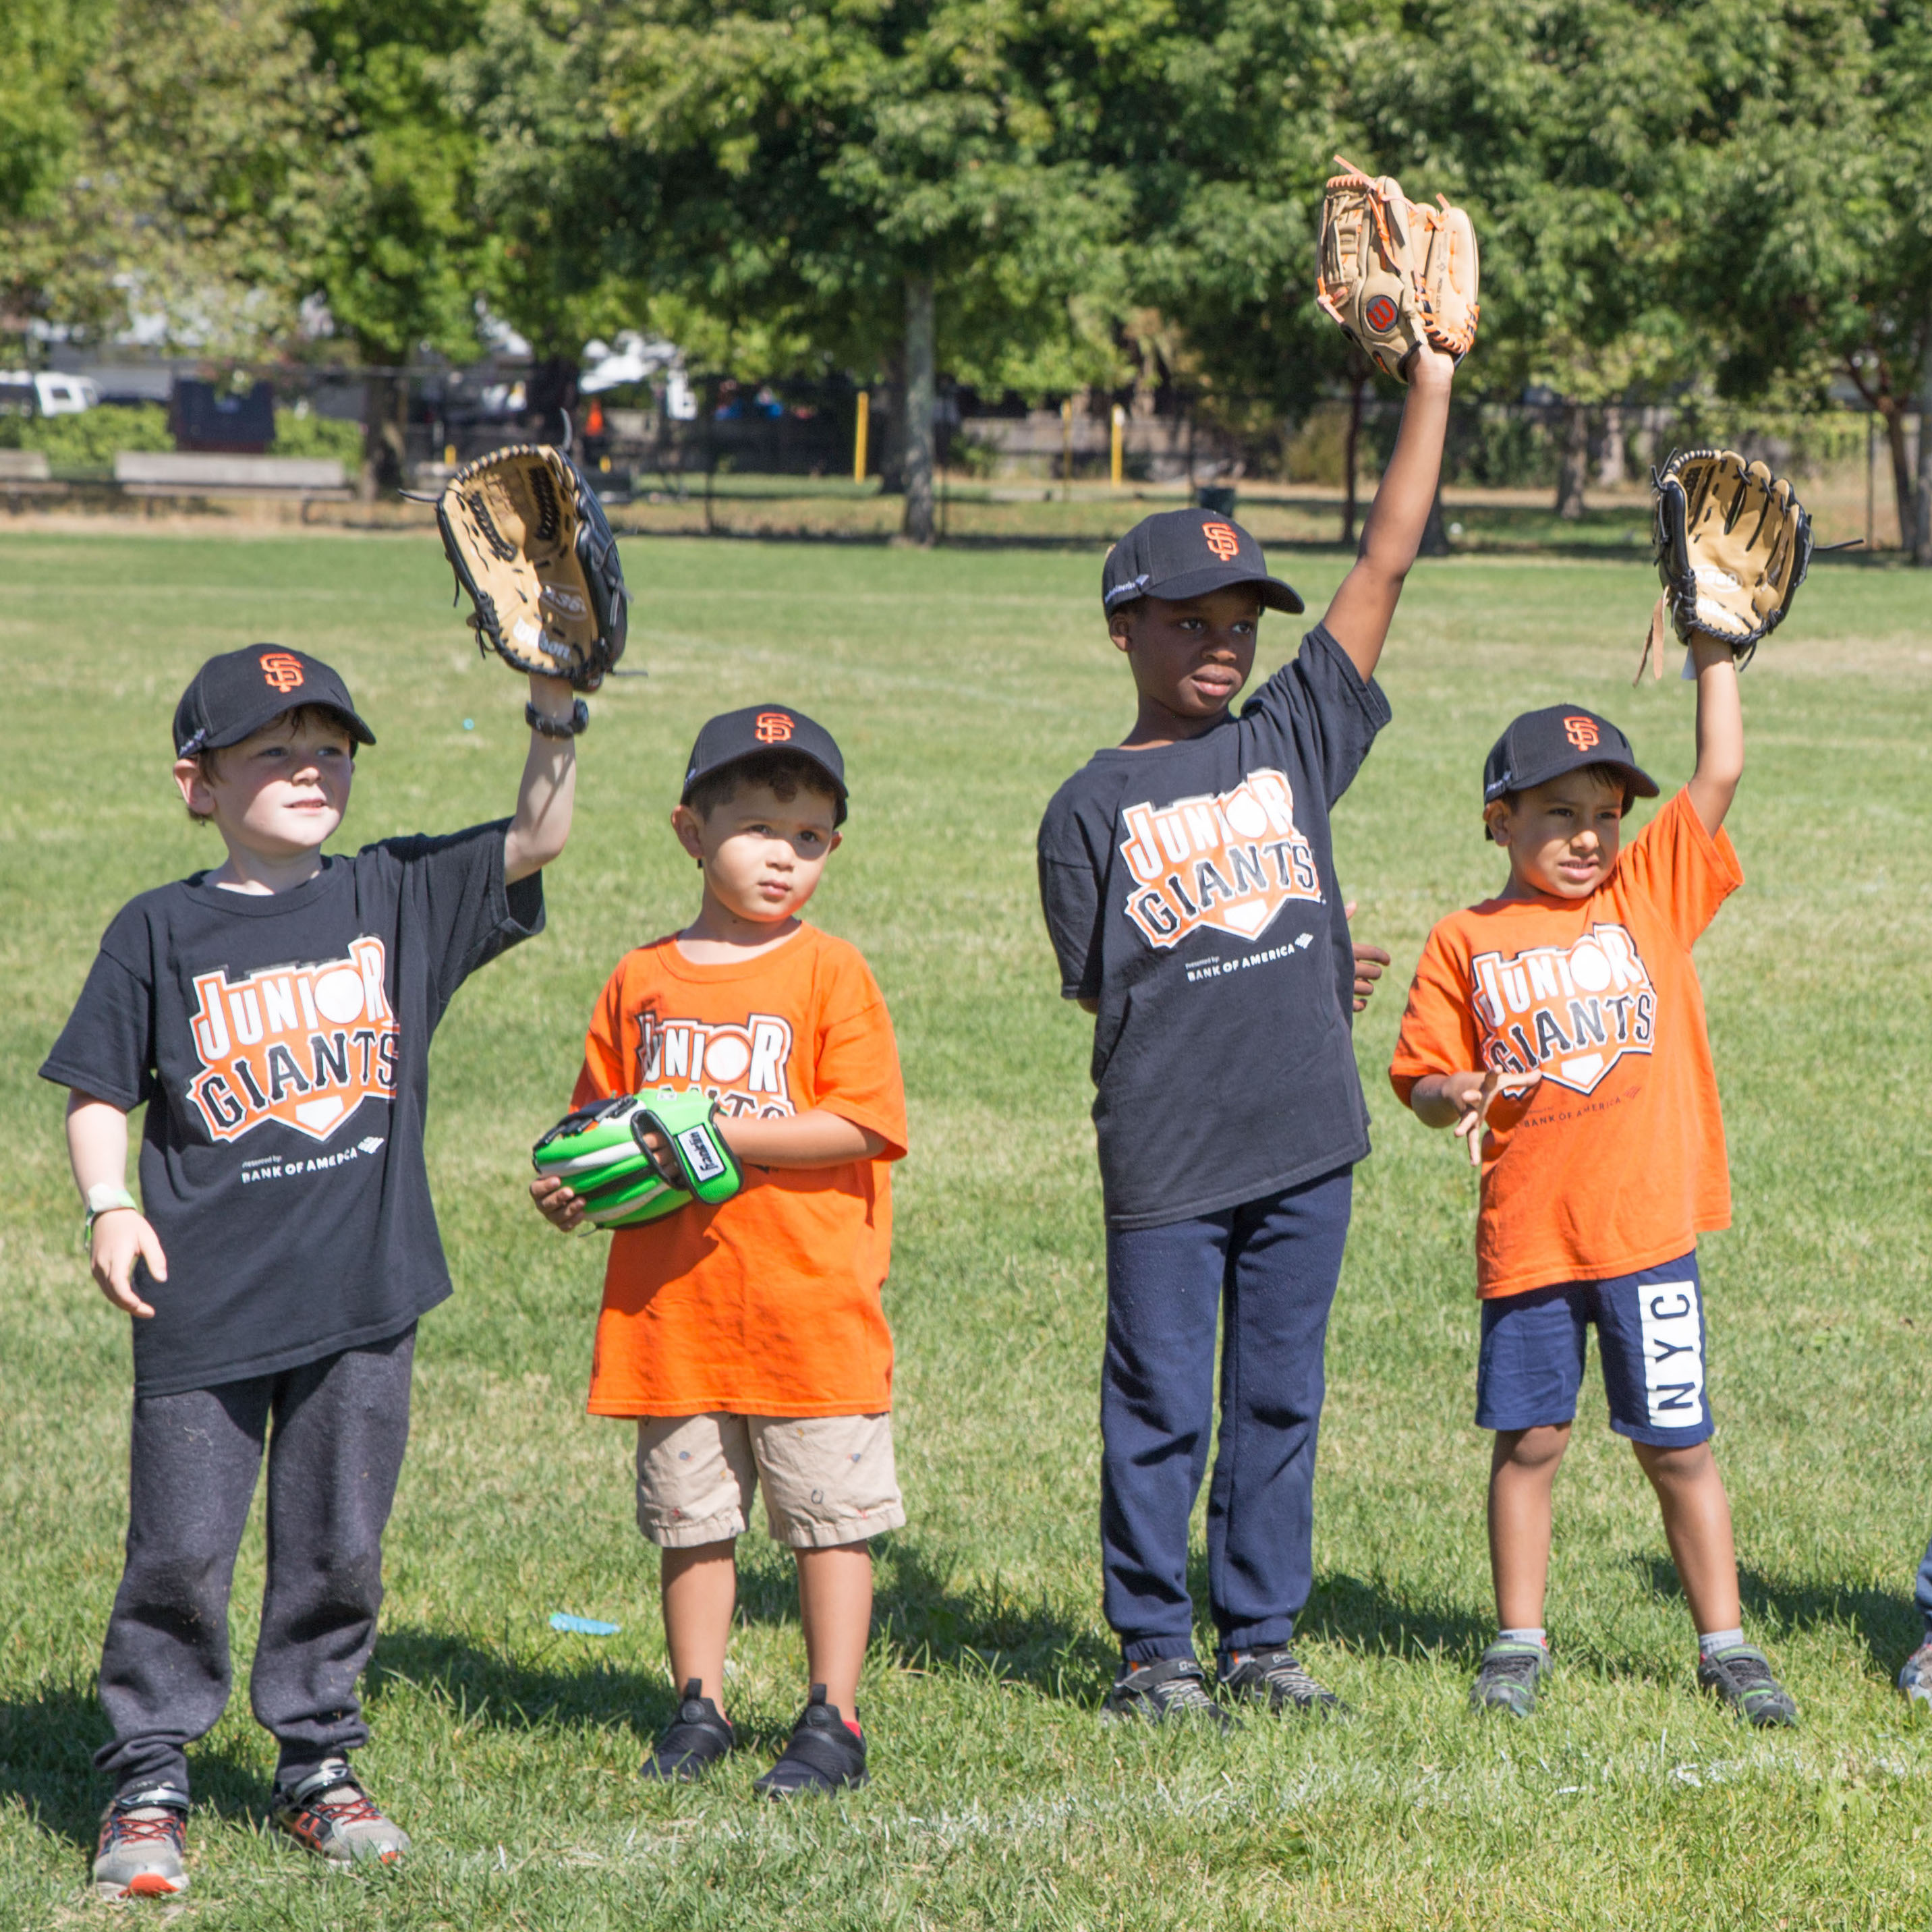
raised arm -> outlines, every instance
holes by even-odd
[[[1738,671],[1730,646],[1700,633],[1690,646],[1696,684],[1696,765],[1687,788],[1692,806],[1708,832],[1714,836],[1722,825],[1740,782],[1744,765],[1744,735]]]
[[[1358,559],[1329,605],[1324,622],[1365,680],[1373,675],[1408,572],[1414,561],[1436,496],[1447,428],[1454,361],[1425,344],[1416,351],[1396,448],[1380,483],[1360,542]]]
[[[506,883],[513,884],[539,871],[562,854],[571,826],[576,778],[575,739],[545,735],[533,729],[518,795],[516,812],[505,840]],[[544,716],[566,723],[572,718],[576,695],[567,682],[532,674],[530,679],[531,702]]]

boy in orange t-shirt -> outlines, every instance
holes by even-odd
[[[864,1783],[866,1754],[855,1702],[872,1609],[869,1538],[906,1521],[895,1474],[891,1429],[892,1340],[880,1304],[892,1234],[890,1164],[906,1152],[905,1106],[892,1028],[880,990],[856,949],[800,922],[847,812],[842,758],[829,734],[790,707],[766,704],[711,719],[698,734],[672,828],[704,873],[702,905],[692,926],[627,954],[609,980],[592,1018],[572,1107],[647,1089],[703,1092],[715,1102],[716,1127],[746,1172],[743,1190],[715,1207],[694,1200],[668,1218],[614,1234],[593,1360],[590,1412],[637,1418],[638,1525],[662,1552],[662,1600],[672,1673],[682,1694],[677,1714],[642,1768],[646,1778],[688,1780],[704,1775],[736,1742],[722,1707],[722,1672],[735,1605],[735,1544],[762,1480],[770,1533],[795,1553],[812,1690],[785,1751],[756,1787],[773,1798]],[[560,1228],[579,1225],[584,1208],[568,1186],[548,1178],[532,1184],[536,1204]]]
[[[1631,797],[1658,795],[1618,727],[1580,706],[1556,706],[1516,718],[1490,754],[1484,772],[1485,835],[1508,853],[1510,878],[1501,893],[1436,926],[1418,967],[1390,1072],[1396,1092],[1426,1126],[1453,1126],[1482,1171],[1476,1254],[1483,1313],[1476,1422],[1496,1432],[1489,1498],[1490,1540],[1501,1631],[1480,1661],[1471,1702],[1528,1716],[1550,1661],[1544,1613],[1555,1474],[1570,1438],[1590,1326],[1597,1328],[1612,1429],[1628,1438],[1658,1497],[1669,1543],[1699,1632],[1698,1679],[1755,1726],[1792,1724],[1796,1710],[1760,1651],[1744,1643],[1729,1503],[1712,1449],[1696,1234],[1730,1225],[1730,1203],[1723,1124],[1691,946],[1743,875],[1722,824],[1742,773],[1744,747],[1736,669],[1728,646],[1702,637],[1691,647],[1697,688],[1696,765],[1688,785],[1625,847],[1621,825]]]

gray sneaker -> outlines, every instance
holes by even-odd
[[[411,1849],[408,1836],[370,1801],[344,1758],[328,1760],[289,1788],[278,1788],[272,1804],[274,1824],[308,1849],[331,1862],[394,1864]]]
[[[1138,1720],[1155,1724],[1198,1720],[1224,1732],[1233,1728],[1234,1720],[1208,1694],[1204,1671],[1197,1659],[1189,1658],[1157,1659],[1143,1664],[1124,1665],[1102,1705],[1102,1718],[1106,1723]]]
[[[1696,1678],[1700,1687],[1714,1691],[1731,1706],[1742,1720],[1759,1729],[1796,1724],[1798,1714],[1795,1702],[1775,1678],[1765,1654],[1753,1646],[1740,1643],[1700,1658]]]
[[[117,1797],[104,1812],[92,1870],[92,1887],[100,1896],[114,1899],[175,1895],[186,1892],[190,1882],[184,1869],[184,1827],[189,1803],[186,1792],[164,1784],[128,1792]]]
[[[1932,1714],[1932,1636],[1929,1636],[1905,1661],[1898,1678],[1898,1688],[1908,1701],[1916,1716]]]
[[[1224,1653],[1218,1666],[1219,1688],[1240,1701],[1263,1705],[1270,1711],[1348,1715],[1350,1708],[1334,1693],[1312,1677],[1291,1648],[1284,1648],[1258,1652]]]
[[[1530,1641],[1498,1639],[1484,1652],[1469,1698],[1472,1710],[1501,1709],[1520,1719],[1533,1714],[1540,1680],[1552,1667],[1548,1653],[1541,1644]]]

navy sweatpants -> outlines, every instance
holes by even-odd
[[[1142,1230],[1108,1230],[1108,1323],[1102,1399],[1102,1533],[1105,1612],[1129,1662],[1192,1655],[1192,1610],[1187,1583],[1188,1519],[1205,1470],[1213,1421],[1216,1321],[1226,1322],[1220,1380],[1221,1432],[1209,1498],[1208,1537],[1209,1605],[1222,1651],[1263,1649],[1286,1645],[1312,1588],[1312,1481],[1324,1379],[1325,1331],[1346,1244],[1353,1172],[1346,1168],[1298,1187],[1211,1215]]]

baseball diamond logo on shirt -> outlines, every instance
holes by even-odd
[[[753,1114],[765,1118],[790,1118],[796,1110],[789,1094],[788,1066],[794,1038],[790,1023],[782,1017],[751,1012],[742,1024],[667,1018],[647,1010],[638,1014],[637,1090],[667,1086],[705,1091],[726,1118]]]
[[[385,949],[380,938],[361,938],[351,943],[347,956],[316,964],[264,968],[232,982],[222,970],[196,975],[193,982],[197,1004],[190,1018],[192,1036],[202,1070],[189,1082],[185,1094],[217,1143],[232,1142],[272,1120],[322,1142],[368,1098],[390,1099],[394,1090],[400,1034],[384,991]]]
[[[1657,997],[1651,978],[1628,928],[1614,922],[1598,923],[1570,945],[1533,947],[1507,958],[1499,951],[1477,955],[1472,962],[1473,1006],[1483,1031],[1479,1053],[1485,1066],[1508,1072],[1541,1072],[1544,1079],[1587,1096],[1625,1055],[1649,1056],[1653,1051]]]
[[[1285,904],[1297,900],[1321,902],[1323,897],[1314,854],[1294,824],[1292,787],[1282,772],[1267,767],[1250,773],[1231,791],[1183,799],[1159,808],[1147,802],[1125,808],[1121,814],[1129,834],[1120,848],[1135,880],[1124,910],[1150,946],[1166,950],[1204,926],[1252,942],[1264,932]]]

